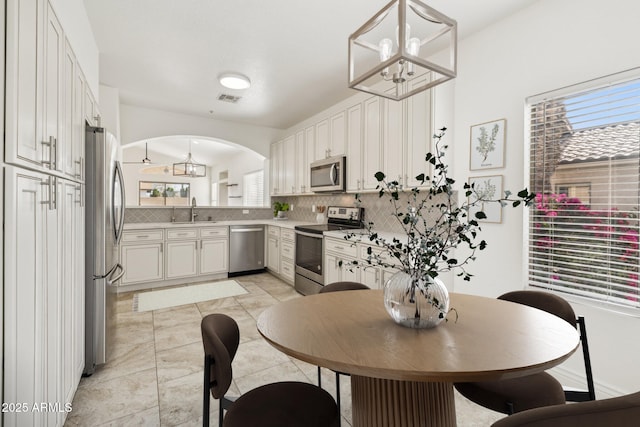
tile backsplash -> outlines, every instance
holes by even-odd
[[[354,194],[344,194],[301,196],[273,197],[272,202],[278,201],[282,202],[286,202],[294,205],[294,209],[287,213],[288,218],[295,220],[315,222],[317,213],[312,212],[312,206],[357,206],[357,201]],[[393,206],[386,195],[380,198],[377,193],[365,193],[360,195],[361,205],[365,210],[365,222],[374,222],[374,228],[381,231],[402,232],[403,229],[397,218],[393,215],[394,210]],[[409,194],[408,192],[401,195],[398,205],[403,209],[408,201]]]
[[[198,207],[196,211],[198,215],[197,220],[201,221],[205,220],[216,221],[245,220],[270,219],[274,216],[271,208],[252,208],[234,207],[232,208]],[[125,223],[145,223],[170,222],[173,214],[173,208],[169,207],[165,208],[137,208],[126,208],[125,219]],[[175,220],[179,222],[190,221],[191,207],[175,207]],[[243,211],[248,211],[248,213],[243,213]]]
[[[287,213],[287,217],[292,220],[315,222],[317,213],[312,212],[312,206],[356,206],[357,202],[354,194],[338,194],[272,197],[272,203],[276,201],[287,202],[295,208]],[[365,222],[374,222],[374,228],[381,231],[402,232],[402,228],[394,214],[394,209],[387,196],[380,198],[377,193],[365,193],[360,195],[361,202],[360,206],[365,208]],[[260,208],[226,207],[221,208],[211,207],[197,207],[198,221],[208,220],[215,221],[244,220],[269,219],[273,218],[273,209],[268,207]],[[170,222],[174,213],[173,208],[143,208],[138,207],[126,209],[125,219],[126,223],[145,223]],[[175,212],[176,221],[190,221],[190,207],[184,207],[176,207]],[[409,193],[403,193],[398,203],[402,209],[407,202]]]

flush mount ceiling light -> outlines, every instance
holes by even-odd
[[[349,76],[348,87],[394,100],[401,100],[452,79],[456,77],[457,45],[457,22],[418,0],[393,0],[377,13],[349,37]]]
[[[231,89],[246,89],[250,87],[251,83],[249,78],[241,74],[237,73],[227,73],[219,75],[219,82],[224,86]]]
[[[191,150],[191,140],[189,143],[189,152],[187,157],[185,161],[178,163],[173,163],[173,176],[193,177],[191,178],[200,177],[206,177],[206,165],[197,163],[193,160]]]

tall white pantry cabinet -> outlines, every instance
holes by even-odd
[[[69,42],[49,0],[6,0],[1,6],[6,17],[4,60],[5,64],[3,179],[4,226],[3,247],[3,279],[4,297],[2,307],[3,343],[2,426],[63,426],[84,367],[84,222],[85,218],[84,153],[84,131],[86,117],[95,118],[95,102]]]

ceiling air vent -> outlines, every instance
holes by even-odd
[[[217,99],[220,101],[231,103],[236,103],[243,97],[239,96],[231,95],[223,93],[219,95]]]

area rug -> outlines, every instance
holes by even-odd
[[[138,293],[134,295],[133,302],[133,312],[142,312],[177,306],[211,300],[246,294],[247,292],[243,287],[234,280],[223,281],[191,285],[156,291]]]

